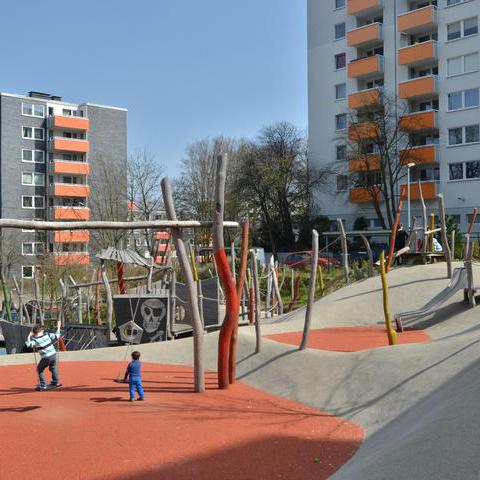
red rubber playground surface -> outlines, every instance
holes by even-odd
[[[0,479],[5,480],[53,480],[58,479],[147,480],[249,480],[254,479],[317,480],[327,478],[355,453],[364,437],[362,427],[294,402],[276,397],[239,383],[225,391],[216,390],[216,375],[207,373],[208,391],[204,394],[192,394],[192,373],[190,368],[170,365],[144,364],[143,371],[146,402],[128,403],[127,386],[112,382],[122,364],[112,362],[60,363],[60,375],[65,387],[47,392],[36,392],[31,389],[35,380],[34,365],[2,366],[0,392],[1,446]]]
[[[309,337],[308,348],[322,350],[341,352],[352,352],[388,346],[388,339],[384,327],[358,327],[342,327],[311,330]],[[422,330],[412,330],[397,334],[398,344],[403,344],[424,343],[430,341],[431,337],[427,333]],[[302,332],[286,332],[288,333],[272,334],[264,337],[282,343],[299,346],[302,338]]]

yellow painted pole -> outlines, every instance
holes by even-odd
[[[321,296],[325,295],[324,294],[325,287],[323,275],[323,270],[321,265],[318,265],[318,276],[320,292]]]
[[[435,215],[436,214],[432,213],[430,215],[430,228],[429,226],[430,231],[433,231],[435,227]],[[429,238],[429,251],[432,252],[434,251],[434,242],[433,244],[434,234],[432,233],[430,233]]]
[[[396,331],[392,328],[391,317],[389,308],[388,289],[388,284],[386,271],[385,264],[385,253],[383,250],[380,255],[380,269],[382,285],[383,293],[383,306],[384,310],[385,322],[389,344],[390,345],[397,345],[397,335]]]
[[[194,279],[194,280],[196,283],[199,279],[197,266],[196,265],[194,251],[192,246],[191,244],[189,245],[190,249],[190,258],[192,266],[192,271]]]

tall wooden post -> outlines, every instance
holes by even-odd
[[[452,279],[452,257],[450,247],[448,241],[447,231],[446,227],[445,210],[444,199],[442,194],[438,194],[437,198],[439,206],[439,213],[441,225],[441,235],[443,247],[444,252],[447,265],[447,277]]]
[[[107,338],[109,341],[112,328],[113,306],[113,300],[111,287],[107,275],[105,262],[102,258],[101,263],[101,274],[106,293],[107,307],[106,321],[107,329]]]
[[[340,218],[337,218],[337,223],[340,234],[343,259],[344,276],[346,284],[350,283],[349,282],[349,267],[348,250],[347,239],[344,227],[343,222]]]
[[[435,214],[431,212],[430,217],[429,228],[430,232],[429,237],[429,250],[432,254],[434,251],[434,235],[433,231],[435,228]]]
[[[67,298],[68,294],[66,286],[63,280],[59,278],[59,282],[61,290],[61,300],[60,315],[61,327],[65,326],[67,317],[66,312],[67,302]]]
[[[259,280],[258,275],[257,256],[257,252],[254,248],[252,256],[252,268],[253,282],[254,294],[255,302],[254,300],[255,314],[255,327],[256,341],[255,354],[260,353],[261,349],[261,327],[260,322],[261,318],[260,295]]]
[[[382,284],[383,298],[383,306],[384,310],[385,322],[389,344],[390,345],[395,345],[397,342],[397,334],[392,326],[391,320],[391,316],[389,307],[388,288],[387,274],[385,266],[385,254],[382,250],[380,257],[380,271]]]
[[[278,282],[278,279],[276,270],[275,267],[272,271],[272,278],[273,288],[277,302],[278,312],[279,316],[283,314],[284,307]]]
[[[368,273],[369,277],[373,277],[374,273],[374,265],[373,267],[374,262],[373,255],[370,244],[366,236],[362,234],[360,236],[364,244],[367,251],[368,257]]]
[[[395,243],[399,224],[400,220],[401,213],[403,206],[403,195],[399,201],[396,215],[390,238],[390,247],[389,252],[388,263],[386,269],[386,274],[391,270],[393,264],[394,258]]]
[[[426,232],[428,231],[427,217],[427,213],[425,201],[424,200],[422,188],[420,180],[418,180],[418,186],[419,196],[422,208],[422,212],[423,232],[422,253],[426,253],[427,251],[427,246],[428,236]]]

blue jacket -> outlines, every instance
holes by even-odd
[[[130,362],[128,366],[125,374],[124,381],[135,379],[136,380],[141,379],[141,362],[138,360],[132,360],[134,361]]]

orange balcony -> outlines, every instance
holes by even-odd
[[[57,183],[53,185],[53,196],[58,197],[80,197],[84,198],[89,196],[90,191],[89,186],[85,185],[71,184],[59,184]]]
[[[437,193],[436,182],[424,182],[420,184],[423,197],[426,200],[435,200]],[[412,183],[410,186],[410,197],[412,201],[420,200],[420,196],[418,184]],[[403,184],[402,189],[406,190],[407,186]]]
[[[56,243],[73,243],[71,242],[80,243],[87,243],[90,239],[90,235],[89,231],[83,231],[80,230],[76,231],[60,231],[54,232],[54,237],[53,241]]]
[[[367,47],[378,43],[383,40],[382,27],[382,23],[375,23],[363,26],[350,31],[347,34],[347,42],[348,46],[353,47]]]
[[[370,107],[379,104],[381,95],[379,88],[374,88],[357,92],[349,95],[348,100],[348,105],[350,109],[360,109]]]
[[[380,167],[380,156],[377,154],[373,154],[371,155],[367,155],[350,159],[349,162],[349,171],[352,172],[379,171]]]
[[[410,163],[419,164],[428,164],[437,162],[437,147],[434,145],[427,145],[423,146],[413,147],[403,150],[400,151],[400,158],[402,164],[406,165]]]
[[[383,9],[383,0],[348,0],[348,4],[347,11],[349,15],[363,16],[367,16],[380,11]]]
[[[348,74],[349,78],[364,78],[377,75],[382,74],[384,70],[384,61],[383,56],[379,55],[372,56],[355,60],[349,63],[348,68]]]
[[[411,99],[432,96],[438,94],[437,76],[427,76],[425,77],[421,77],[400,83],[399,88],[399,97],[402,99]]]
[[[82,221],[90,219],[90,209],[85,207],[53,207],[53,216],[52,214],[54,220],[63,220]]]
[[[380,133],[377,126],[374,122],[364,122],[360,123],[355,123],[350,125],[348,134],[349,140],[354,142],[363,139],[375,139],[379,137]]]
[[[431,5],[429,6],[414,10],[398,16],[398,30],[403,33],[412,34],[433,29],[437,24],[437,8]]]
[[[65,129],[72,130],[89,131],[89,119],[83,117],[61,116],[56,115],[49,117],[49,128],[54,129]]]
[[[75,139],[60,137],[55,137],[50,140],[50,145],[49,143],[50,150],[57,151],[71,152],[78,153],[88,153],[89,149],[89,142],[86,140]]]
[[[84,162],[60,161],[54,161],[50,170],[54,173],[63,174],[84,175],[88,175],[90,172],[90,166],[88,163]]]
[[[422,131],[433,130],[438,129],[438,112],[433,110],[429,110],[431,111],[418,112],[402,116],[399,123],[400,127],[403,131],[413,132]]]
[[[375,187],[369,188],[354,188],[350,189],[349,195],[349,199],[350,203],[361,203],[359,204],[368,203],[373,203],[376,197],[378,199],[379,194],[380,194],[379,190]]]
[[[88,253],[53,253],[54,263],[57,265],[88,265],[90,262],[90,258]]]
[[[437,60],[437,42],[432,40],[426,42],[420,43],[406,47],[400,49],[398,55],[398,61],[400,65],[410,65],[408,66],[427,64]]]

